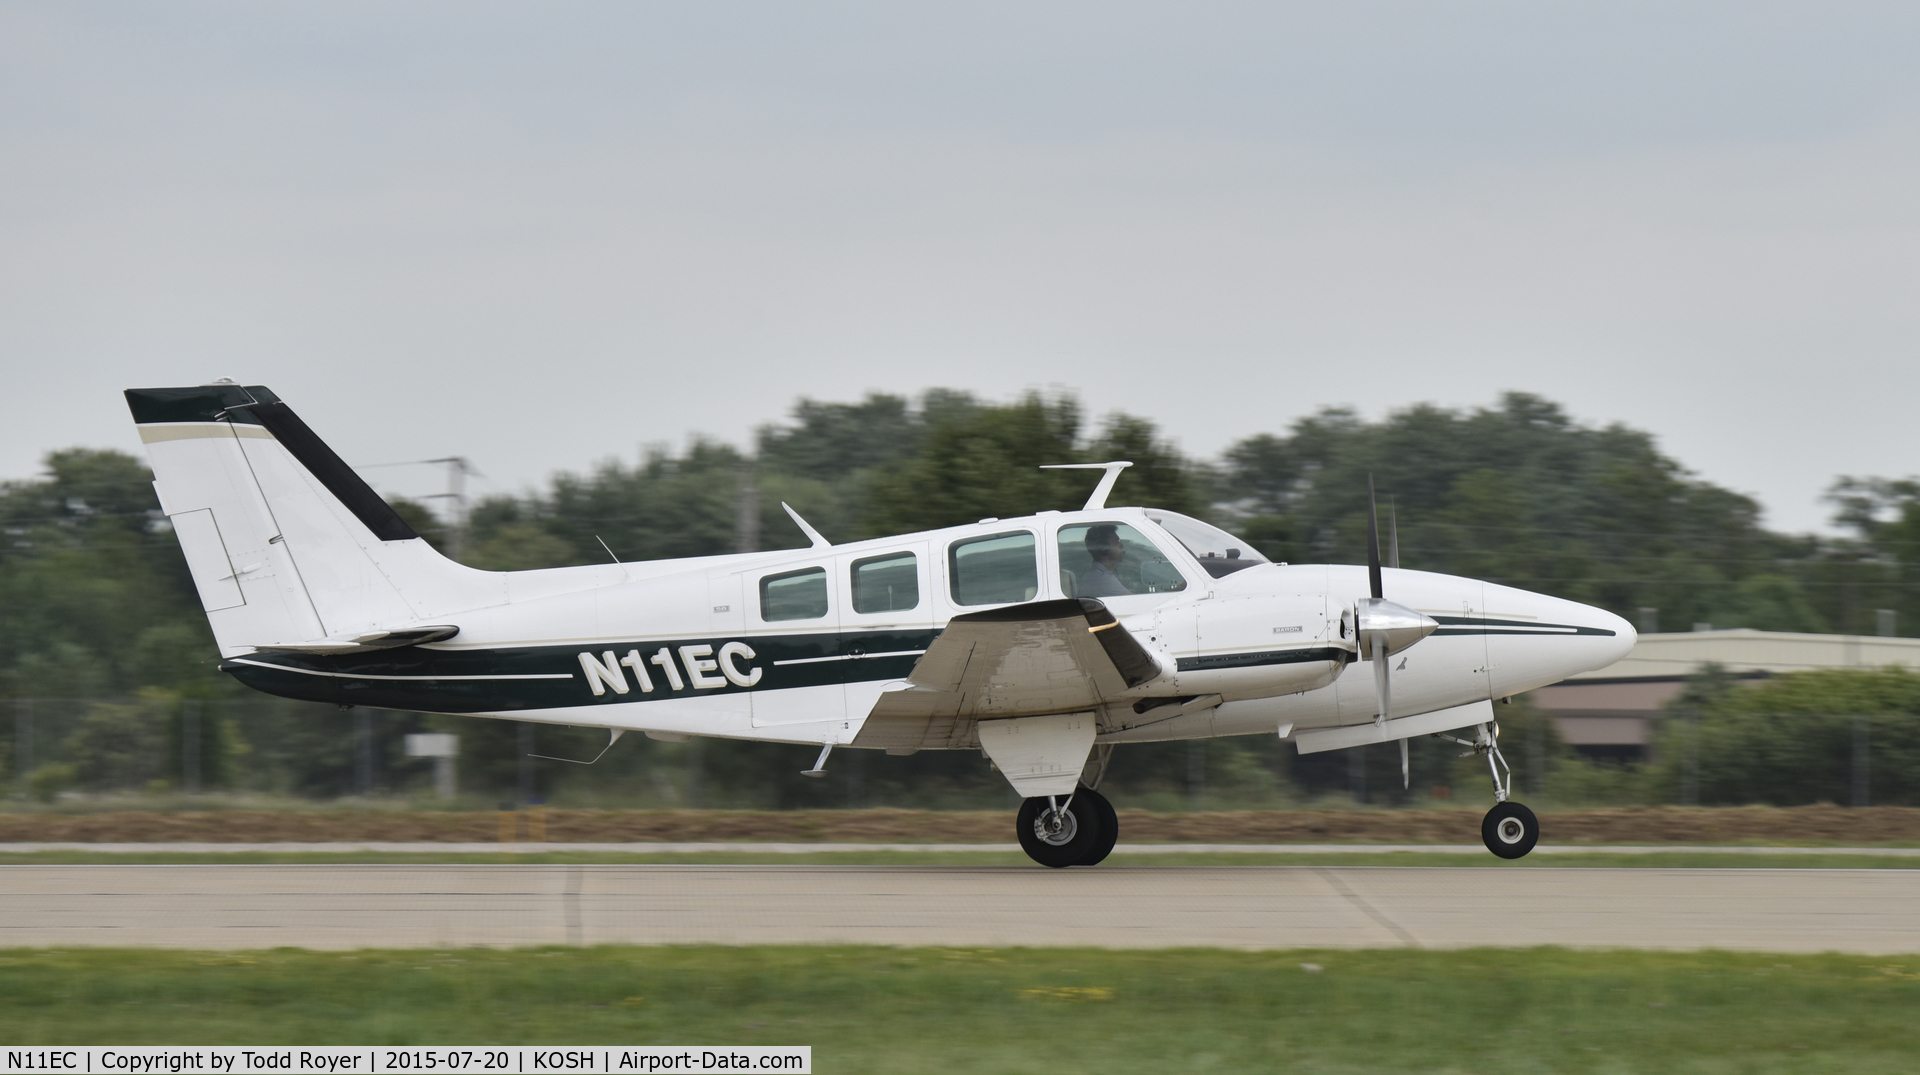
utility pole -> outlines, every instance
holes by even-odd
[[[1546,767],[1545,729],[1547,720],[1554,719],[1536,708],[1530,712],[1528,723],[1528,742],[1529,792],[1537,800],[1543,796],[1544,778]]]
[[[355,725],[355,774],[356,794],[363,798],[371,796],[373,784],[373,730],[370,710],[363,706],[354,707]]]
[[[425,499],[444,499],[449,501],[447,535],[447,556],[456,561],[462,561],[469,518],[469,502],[465,489],[466,477],[484,477],[463,455],[424,461],[430,464],[447,466],[447,493],[430,495]]]
[[[696,735],[685,744],[683,759],[685,767],[686,803],[688,808],[700,808],[701,799],[702,739]]]
[[[181,717],[181,791],[190,796],[200,792],[201,775],[200,720],[202,704],[201,699],[187,699],[182,702]]]
[[[737,468],[736,539],[736,552],[749,553],[758,551],[760,521],[759,510],[759,493],[755,481],[753,463],[743,460]]]
[[[465,456],[454,456],[434,459],[388,463],[372,464],[353,468],[357,470],[424,465],[442,465],[447,467],[447,492],[428,495],[419,498],[425,500],[447,500],[445,538],[446,553],[452,560],[461,561],[464,555],[469,512],[469,499],[466,493],[466,479],[470,477],[485,478]]]
[[[847,772],[848,777],[847,790],[847,807],[852,810],[863,806],[864,787],[863,772],[865,766],[867,750],[850,751],[846,763],[842,766]]]
[[[15,705],[15,733],[14,748],[18,786],[24,790],[27,786],[27,779],[33,770],[33,704],[30,698],[17,698]]]
[[[1693,806],[1698,805],[1698,713],[1696,707],[1689,705],[1682,711],[1684,746],[1681,797],[1682,805]]]
[[[535,726],[533,722],[518,722],[517,730],[519,803],[523,807],[532,805],[535,791],[535,774],[533,753],[535,749]]]
[[[1205,789],[1206,757],[1206,739],[1188,739],[1188,757],[1187,790],[1190,809],[1199,809]]]
[[[1868,807],[1870,798],[1870,718],[1864,714],[1855,714],[1853,723],[1852,805],[1857,808]]]
[[[1856,592],[1859,569],[1865,562],[1857,556],[1853,560],[1845,562],[1849,569],[1844,574],[1843,601],[1843,653],[1845,664],[1850,667],[1859,665],[1860,650],[1856,609]]]

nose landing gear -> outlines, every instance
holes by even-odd
[[[1496,804],[1483,819],[1482,828],[1483,843],[1494,854],[1505,859],[1517,859],[1525,856],[1536,846],[1540,833],[1539,823],[1533,812],[1523,805],[1510,801],[1512,774],[1497,745],[1498,723],[1484,723],[1476,726],[1475,739],[1470,741],[1443,734],[1437,737],[1472,748],[1467,753],[1479,754],[1487,759],[1494,786]]]

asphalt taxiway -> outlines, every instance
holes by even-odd
[[[108,864],[0,866],[0,946],[95,945],[209,948],[317,948],[703,943],[729,944],[840,943],[982,947],[1071,945],[1122,948],[1214,946],[1231,948],[1561,946],[1920,954],[1920,870],[1241,866],[1115,866],[1055,871],[1029,867],[756,865],[570,865]]]

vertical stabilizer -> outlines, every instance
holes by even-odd
[[[223,656],[233,656],[257,648],[343,640],[408,626],[437,613],[497,604],[506,597],[500,576],[463,567],[440,556],[279,398],[263,387],[224,383],[186,388],[132,389],[125,394],[156,474],[155,488],[182,547]]]

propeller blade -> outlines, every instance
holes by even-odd
[[[1383,636],[1374,643],[1374,654],[1372,661],[1379,706],[1376,722],[1376,726],[1383,726],[1387,720],[1390,707],[1390,690],[1388,660]]]
[[[1390,550],[1387,566],[1397,570],[1401,567],[1400,560],[1397,533],[1397,510],[1394,500],[1390,495]]]
[[[1387,660],[1391,654],[1412,645],[1437,629],[1438,623],[1426,614],[1384,599],[1376,498],[1373,477],[1369,474],[1368,558],[1369,578],[1372,596],[1357,603],[1356,616],[1360,658],[1373,662],[1376,692],[1380,704],[1375,723],[1383,728],[1390,715],[1391,692]],[[1392,566],[1398,569],[1397,518],[1392,535]]]
[[[1401,738],[1399,743],[1401,766],[1403,781],[1403,790],[1410,790],[1409,748],[1407,739]]]
[[[1382,582],[1380,546],[1377,522],[1377,506],[1375,498],[1373,477],[1370,473],[1368,477],[1369,499],[1368,536],[1368,562],[1371,596],[1376,599],[1384,598]]]

